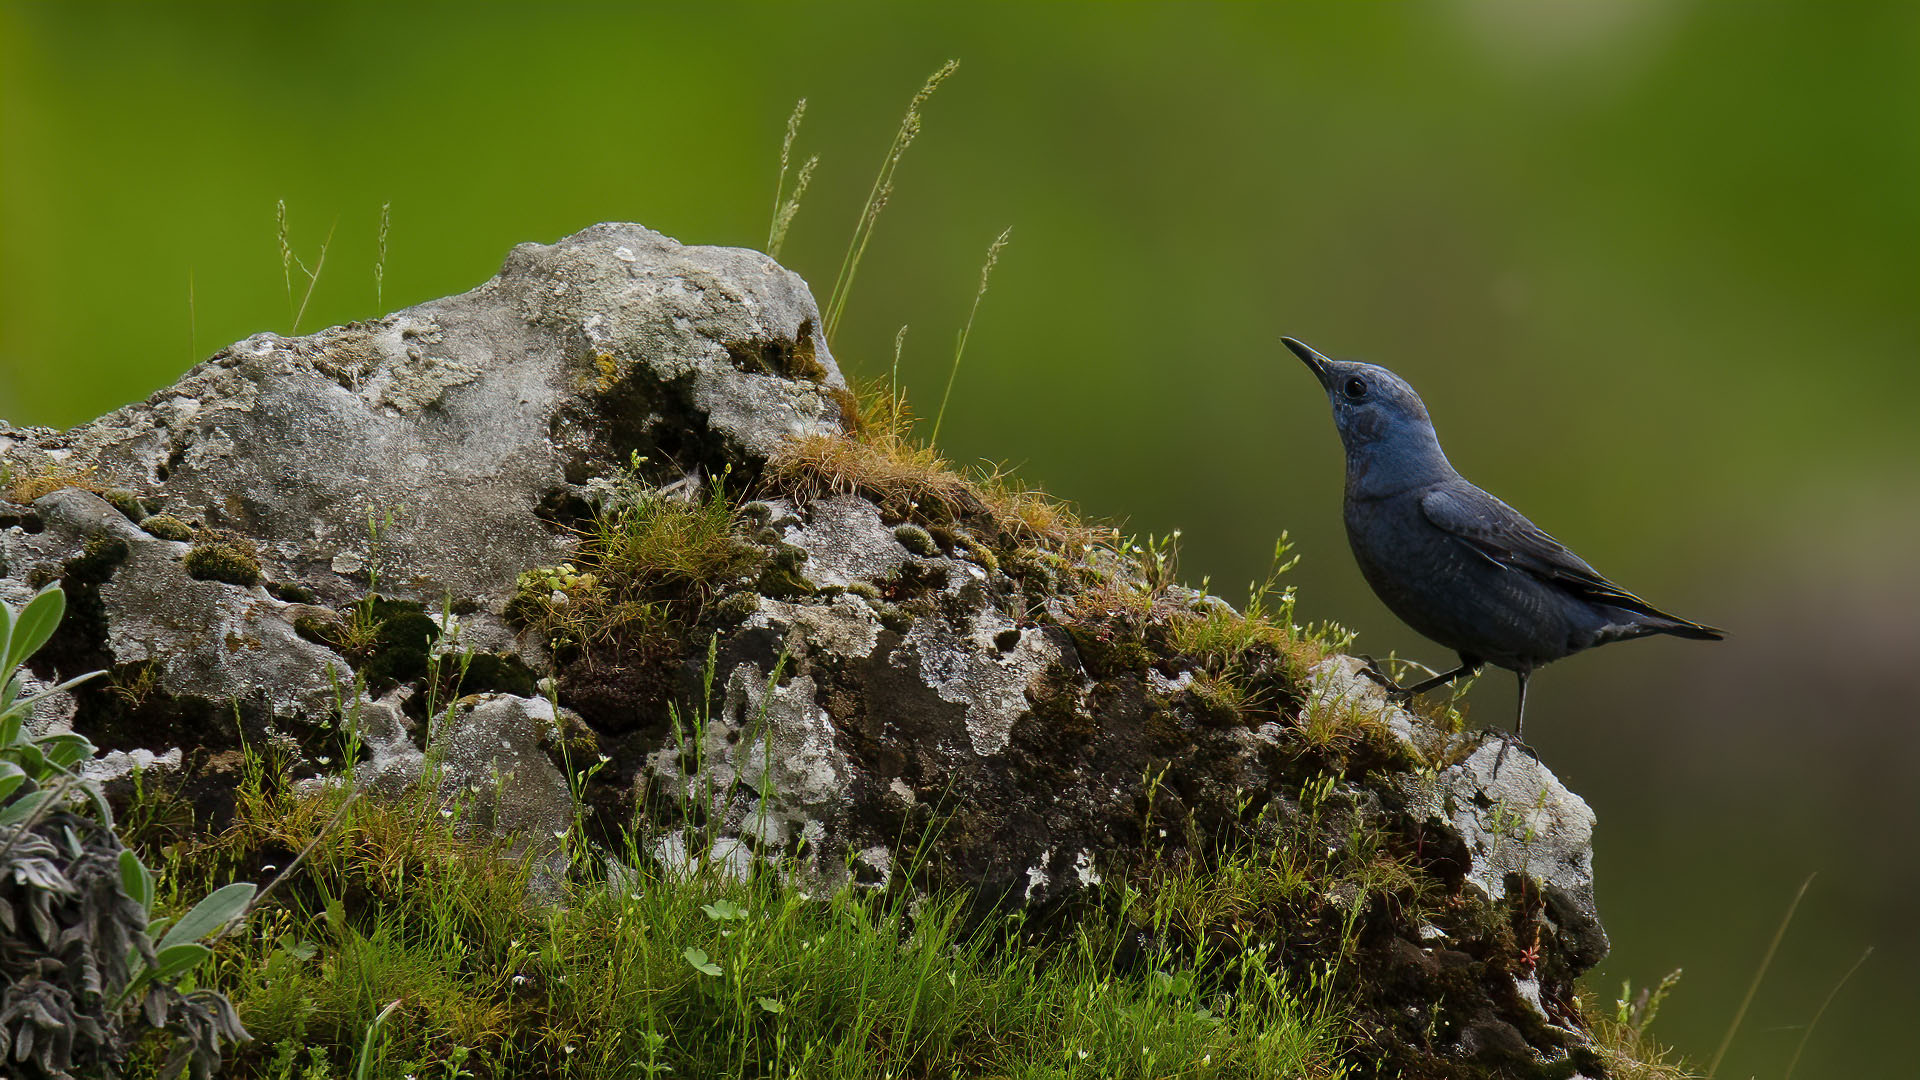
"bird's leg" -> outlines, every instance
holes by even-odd
[[[1522,669],[1516,672],[1518,679],[1518,701],[1515,728],[1510,736],[1503,736],[1501,749],[1497,755],[1491,778],[1496,779],[1501,765],[1512,744],[1517,743],[1525,750],[1530,750],[1524,742],[1521,735],[1524,719],[1524,711],[1530,671]]]
[[[1514,730],[1514,739],[1521,739],[1523,730],[1524,714],[1530,671],[1524,668],[1516,671],[1518,683],[1516,722]]]
[[[1362,674],[1385,689],[1390,699],[1402,702],[1438,687],[1477,673],[1483,665],[1483,661],[1462,654],[1460,666],[1450,671],[1439,674],[1410,686],[1400,686],[1384,670],[1375,658],[1365,655],[1357,657],[1363,662]]]

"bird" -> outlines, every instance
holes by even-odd
[[[1614,583],[1512,507],[1462,477],[1444,454],[1427,408],[1410,384],[1386,368],[1366,363],[1333,360],[1297,339],[1282,337],[1282,343],[1308,366],[1326,391],[1345,453],[1344,521],[1349,542],[1362,574],[1381,601],[1414,630],[1458,654],[1459,666],[1407,687],[1397,684],[1368,656],[1362,671],[1400,702],[1479,672],[1488,663],[1513,671],[1519,681],[1512,740],[1521,740],[1529,680],[1540,666],[1599,645],[1654,635],[1721,640],[1725,631],[1667,613]]]

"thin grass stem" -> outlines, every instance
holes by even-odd
[[[314,268],[310,271],[305,271],[308,275],[308,283],[294,318],[292,332],[297,335],[300,323],[303,318],[318,280],[324,268],[324,263],[335,228],[330,227],[329,233],[322,245]]]
[[[1831,988],[1807,1024],[1783,1074],[1782,1080],[1791,1080],[1803,1052],[1820,1020],[1840,991],[1874,951],[1873,946],[1868,946],[1854,963]]]
[[[1713,1080],[1721,1063],[1731,1046],[1755,996],[1769,969],[1778,948],[1804,896],[1816,875],[1810,874],[1800,885],[1779,924],[1731,1022],[1710,1063],[1706,1075],[1706,1080]]]
[[[1009,241],[1011,232],[1011,226],[1001,232],[991,244],[981,271],[978,288],[966,321],[958,335],[953,362],[929,440],[930,444],[936,442],[975,317],[982,299],[987,291],[991,274],[1002,250]]]
[[[900,161],[923,125],[920,110],[939,86],[957,70],[958,60],[949,60],[933,73],[913,97],[878,171],[835,279],[826,310],[823,314],[824,332],[830,345],[843,316],[852,285],[878,219],[890,197],[894,174]]]
[[[809,159],[801,168],[793,195],[783,201],[784,188],[791,161],[791,152],[807,106],[807,98],[798,99],[787,124],[780,151],[780,164],[774,196],[772,215],[766,251],[776,258],[784,240],[789,226],[818,161],[817,155]]]
[[[376,288],[376,309],[384,306],[383,297],[384,270],[387,259],[390,230],[390,217],[391,201],[381,204],[377,241],[377,252],[374,273]]]
[[[282,198],[276,203],[276,214],[278,249],[283,271],[283,281],[290,314],[294,308],[291,286],[291,270],[293,261],[286,201]]]

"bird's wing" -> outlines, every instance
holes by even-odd
[[[1471,484],[1459,482],[1435,487],[1420,497],[1420,508],[1428,521],[1474,552],[1497,565],[1525,573],[1577,595],[1584,600],[1666,617],[1644,601],[1609,581],[1562,544],[1504,502]]]

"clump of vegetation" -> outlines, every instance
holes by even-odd
[[[189,977],[211,957],[208,940],[242,915],[255,894],[252,884],[227,883],[173,921],[156,917],[155,880],[136,853],[123,847],[102,788],[79,771],[96,750],[86,738],[69,730],[34,736],[25,724],[42,698],[102,674],[94,671],[28,697],[20,668],[53,634],[66,610],[63,590],[51,585],[18,610],[0,605],[0,930],[6,935],[0,953],[0,1055],[13,1075],[50,1080],[111,1073],[150,1032],[173,1032],[170,1049],[155,1055],[158,1076],[207,1078],[220,1063],[222,1046],[248,1037],[229,1001],[215,990],[193,987]]]
[[[1001,548],[1030,544],[1085,550],[1108,535],[1083,523],[1069,507],[999,471],[964,474],[916,435],[914,416],[904,397],[889,383],[874,383],[842,403],[848,418],[848,434],[812,434],[789,442],[769,461],[767,478],[775,487],[804,501],[830,494],[856,494],[875,502],[887,516],[924,527],[974,523]]]
[[[254,1038],[230,1066],[241,1075],[332,1077],[900,1076],[1343,1077],[1348,1040],[1331,979],[1290,976],[1277,948],[1235,949],[1192,929],[1218,923],[1191,874],[1114,887],[1065,927],[1044,928],[1019,914],[984,919],[966,895],[846,885],[818,897],[762,867],[743,880],[718,870],[621,872],[610,886],[604,869],[585,864],[558,909],[528,898],[529,861],[507,858],[508,841],[472,838],[459,827],[460,803],[424,784],[396,802],[350,801],[338,790],[301,797],[255,758],[233,824],[219,838],[176,845],[170,884],[192,887],[309,851],[288,884],[223,948],[208,982],[231,996]],[[1239,876],[1249,905],[1313,894],[1306,878],[1282,880],[1264,864],[1246,863]]]
[[[96,479],[97,468],[92,465],[69,467],[54,462],[21,475],[13,475],[11,468],[5,473],[3,488],[6,498],[14,503],[29,504],[55,491],[67,488],[76,488],[99,494],[102,490]]]
[[[178,542],[191,542],[195,534],[193,528],[180,518],[169,514],[155,514],[142,519],[139,523],[142,529],[158,538]]]
[[[1651,986],[1643,987],[1636,995],[1630,982],[1623,984],[1620,996],[1608,1010],[1588,995],[1582,997],[1582,1009],[1591,1026],[1591,1032],[1610,1076],[1622,1080],[1688,1080],[1695,1075],[1681,1063],[1669,1061],[1672,1054],[1647,1033],[1662,1005],[1678,983],[1681,972],[1676,970]]]
[[[743,539],[744,520],[726,492],[724,474],[717,474],[704,483],[686,482],[663,489],[648,487],[640,478],[641,459],[637,459],[615,481],[613,497],[582,527],[576,561],[523,572],[507,614],[564,652],[623,642],[631,645],[659,639],[694,625],[709,602],[728,584],[755,572],[767,560],[764,551]]]
[[[208,540],[195,544],[185,555],[183,562],[186,571],[190,577],[246,587],[259,584],[263,573],[257,553],[251,544],[242,538]]]
[[[135,492],[118,488],[100,491],[101,497],[130,521],[136,524],[140,523],[147,517],[147,509],[145,504]]]

